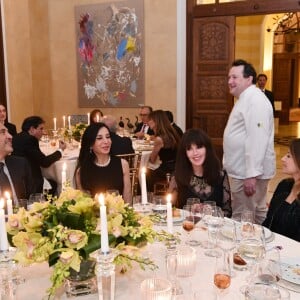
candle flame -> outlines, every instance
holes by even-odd
[[[172,198],[172,197],[171,193],[168,193],[166,197],[167,201],[167,202],[171,202]]]
[[[2,197],[0,200],[0,209],[3,209],[4,205],[4,200]]]
[[[98,197],[99,202],[101,206],[104,206],[105,202],[104,199],[104,195],[105,194],[101,193],[100,194]]]
[[[10,199],[10,194],[7,190],[4,194],[6,199]]]

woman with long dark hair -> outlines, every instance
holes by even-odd
[[[232,212],[231,205],[231,197],[229,183],[227,174],[222,170],[221,165],[211,141],[207,134],[202,129],[190,129],[183,134],[178,150],[175,169],[175,178],[172,178],[171,186],[177,186],[177,206],[181,208],[185,205],[188,198],[199,198],[201,202],[210,201],[215,201],[217,206],[221,207],[224,213],[228,217],[230,217]]]
[[[273,231],[298,241],[300,242],[300,138],[294,139],[290,142],[289,150],[286,155],[282,157],[282,172],[290,176],[290,178],[283,179],[278,185],[272,197],[266,219],[263,223],[263,225],[269,228]]]
[[[104,193],[108,190],[115,189],[119,191],[119,193],[123,195],[123,199],[127,202],[131,201],[129,166],[127,161],[111,155],[110,154],[111,143],[110,132],[107,126],[103,123],[99,122],[100,123],[94,123],[87,127],[82,137],[82,142],[75,175],[76,184],[79,189],[90,192],[92,196],[100,192]]]

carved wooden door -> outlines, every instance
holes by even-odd
[[[221,158],[223,153],[222,145],[224,129],[233,104],[232,96],[228,93],[228,71],[234,58],[234,47],[235,41],[234,37],[235,27],[235,16],[229,16],[227,17],[203,17],[193,19],[192,30],[193,37],[192,60],[192,76],[191,81],[188,85],[191,89],[191,101],[188,106],[190,119],[189,117],[187,121],[187,127],[201,128],[206,131],[211,138],[216,148],[218,156]]]

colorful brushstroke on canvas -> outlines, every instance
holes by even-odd
[[[78,41],[77,46],[78,80],[79,102],[79,107],[135,107],[144,103],[144,60],[143,37],[143,1],[137,0],[128,0],[130,1],[116,2],[112,4],[103,4],[79,6],[75,7],[76,29]]]

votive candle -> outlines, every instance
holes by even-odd
[[[171,203],[172,197],[170,193],[167,196],[167,228],[168,232],[172,234],[173,232],[173,224],[172,207],[172,201]]]
[[[62,172],[62,187],[63,191],[65,189],[66,181],[66,171],[67,167],[66,162],[63,163]]]
[[[147,204],[147,193],[146,176],[146,169],[144,166],[141,171],[141,199],[142,204]]]
[[[2,197],[0,200],[0,251],[7,251],[9,247],[8,242],[6,228],[5,219],[5,215],[3,207],[4,207],[4,200]]]
[[[55,116],[53,119],[54,125],[54,129],[56,132],[57,128],[57,122],[56,124],[57,120]]]
[[[4,193],[7,200],[6,201],[7,211],[7,215],[9,216],[13,214],[13,209],[12,200],[9,192],[7,191]]]
[[[108,233],[107,224],[106,208],[104,200],[104,195],[101,193],[99,196],[100,210],[101,228],[101,252],[104,253],[108,253],[109,251]]]

